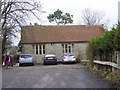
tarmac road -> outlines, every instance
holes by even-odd
[[[29,66],[25,66],[21,67],[15,66],[10,69],[3,69],[2,76],[2,88],[112,88],[112,87],[108,82],[103,80],[98,76],[92,73],[85,69],[83,65],[79,64],[59,64],[57,65],[48,65],[42,66],[44,65]]]

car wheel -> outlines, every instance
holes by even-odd
[[[34,63],[31,65],[34,66]]]
[[[76,64],[76,61],[73,63]]]
[[[19,66],[22,66],[21,62],[20,64],[19,62]]]

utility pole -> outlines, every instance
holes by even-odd
[[[1,46],[2,48],[1,44],[2,46],[1,41],[1,36],[0,38],[0,62],[1,60],[2,52],[1,49],[2,51]],[[2,4],[1,0],[0,1],[0,23],[1,21],[2,16],[1,13],[1,8]],[[1,24],[0,26],[0,31],[1,31]],[[1,33],[1,32],[0,32],[0,33]]]
[[[118,20],[120,23],[120,0],[118,3]]]
[[[120,66],[120,51],[117,51],[117,62],[119,68]],[[120,24],[120,0],[118,3],[118,20]]]
[[[2,89],[2,66],[1,68],[2,60],[2,40],[0,36],[0,89]],[[0,23],[1,21],[1,16],[2,18],[1,12],[1,8],[2,4],[1,0],[0,1]],[[1,32],[1,25],[0,27],[0,34]]]

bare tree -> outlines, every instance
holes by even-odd
[[[36,19],[40,21],[41,21],[41,17],[40,17],[43,12],[44,14],[44,11],[42,11],[42,7],[40,2],[35,2],[35,0],[30,0],[25,2],[25,0],[6,0],[2,2],[1,13],[2,14],[1,27],[2,28],[1,31],[1,35],[0,35],[2,38],[2,53],[6,52],[5,51],[5,49],[7,42],[7,40],[11,40],[12,37],[16,37],[16,33],[19,32],[20,34],[20,27],[23,26],[28,25],[28,22],[31,22]]]
[[[83,10],[82,15],[82,20],[85,25],[99,25],[105,15],[106,14],[102,11],[97,10],[93,10],[89,8],[87,8]]]

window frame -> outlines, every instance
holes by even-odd
[[[65,53],[74,53],[74,44],[68,43],[69,44],[66,43],[64,44],[62,44],[62,52]]]
[[[46,44],[35,44],[31,46],[35,48],[31,48],[35,50],[31,50],[35,53],[32,54],[36,55],[45,55],[46,51],[45,48],[46,50],[45,45]],[[37,53],[38,51],[38,54]]]

